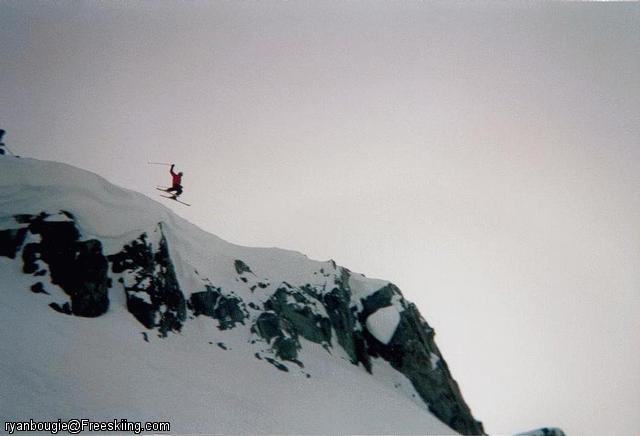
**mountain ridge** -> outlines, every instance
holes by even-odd
[[[398,373],[378,380],[384,382],[395,377],[394,387],[403,391],[408,399],[418,403],[452,429],[463,434],[484,434],[482,424],[474,419],[434,340],[435,332],[395,285],[385,280],[371,279],[330,262],[314,261],[297,252],[273,248],[252,248],[235,245],[203,231],[142,194],[118,188],[95,174],[63,164],[5,157],[0,159],[0,173],[5,175],[0,185],[4,193],[0,198],[0,243],[5,269],[20,267],[22,276],[32,283],[27,287],[41,298],[48,294],[50,312],[80,318],[100,318],[123,307],[143,331],[138,340],[146,343],[169,340],[172,336],[184,336],[194,322],[207,331],[208,343],[225,353],[232,343],[235,350],[244,349],[246,358],[264,362],[277,372],[302,374],[306,378],[314,378],[306,349],[324,350],[330,361],[341,359],[377,378],[380,365]]]

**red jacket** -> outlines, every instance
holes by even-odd
[[[182,175],[173,171],[173,166],[170,170],[170,173],[172,177],[172,182],[173,186],[176,186],[181,184],[181,181]]]

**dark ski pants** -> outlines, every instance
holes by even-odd
[[[182,186],[180,185],[174,185],[173,187],[166,190],[168,192],[175,192],[175,195],[176,197],[181,195],[183,191]]]

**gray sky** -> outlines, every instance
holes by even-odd
[[[632,434],[640,429],[640,142],[640,4],[527,3],[353,2],[90,2],[0,1],[0,127],[9,130],[4,140],[17,154],[66,162],[95,172],[122,186],[157,197],[152,185],[169,183],[165,168],[146,165],[147,160],[174,161],[185,173],[183,198],[194,206],[167,204],[182,216],[233,243],[294,249],[322,261],[331,258],[355,271],[395,282],[436,329],[438,342],[476,417],[494,434],[556,424],[572,434]]]

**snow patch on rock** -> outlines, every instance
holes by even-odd
[[[366,323],[367,329],[374,337],[385,345],[389,343],[395,332],[400,321],[400,314],[396,306],[389,306],[380,309],[373,313],[367,318]]]

